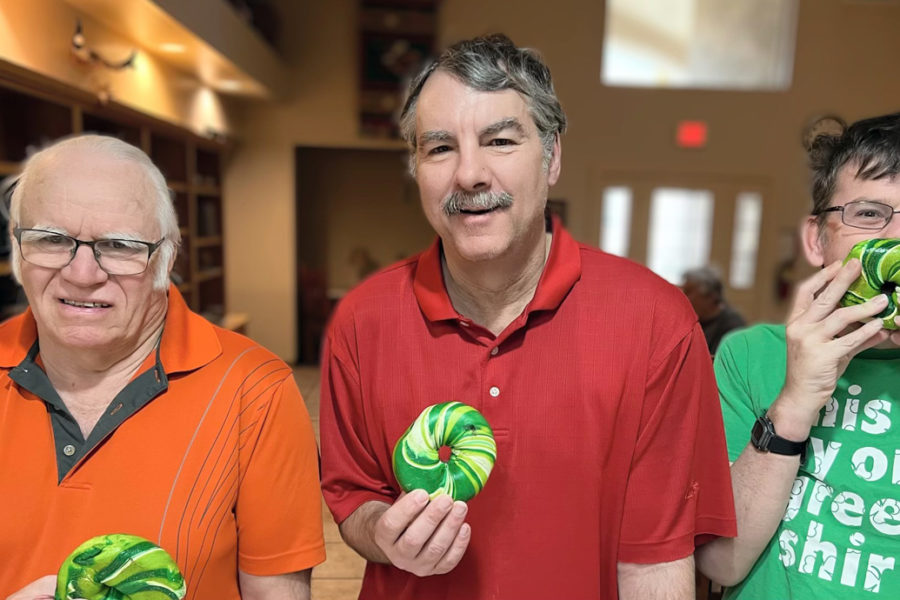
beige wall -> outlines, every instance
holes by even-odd
[[[0,0],[0,59],[95,94],[101,91],[120,103],[140,111],[201,133],[210,128],[227,133],[230,128],[226,111],[219,95],[177,71],[145,51],[140,51],[133,68],[115,71],[96,65],[88,65],[77,61],[71,52],[71,41],[77,19],[81,19],[85,36],[91,46],[109,60],[121,60],[127,57],[135,44],[83,15],[61,0]]]
[[[406,173],[407,152],[400,150],[303,149],[301,153],[298,181],[301,217],[298,224],[299,235],[325,238],[308,251],[324,254],[309,261],[312,266],[324,265],[333,297],[341,294],[359,282],[359,275],[352,252],[363,248],[379,266],[384,267],[427,246],[435,237],[419,206],[418,192],[413,181]],[[302,214],[317,215],[321,210],[323,218],[312,217],[309,223],[304,222]],[[306,200],[314,201],[318,207],[305,207],[302,203]]]
[[[793,226],[807,206],[804,158],[799,142],[799,128],[813,114],[835,111],[850,119],[900,109],[900,78],[896,78],[896,58],[900,53],[900,7],[839,0],[801,0],[794,85],[785,93],[737,93],[702,91],[657,91],[605,88],[599,83],[603,5],[593,0],[520,0],[511,11],[510,3],[497,0],[443,0],[440,39],[444,43],[481,33],[504,31],[518,43],[540,49],[552,69],[562,103],[570,119],[570,129],[563,142],[563,177],[551,195],[568,199],[570,228],[577,237],[591,243],[597,230],[596,207],[603,184],[617,173],[704,178],[747,178],[767,181],[777,209],[766,211],[760,273],[771,272],[778,257],[776,231]],[[235,155],[226,180],[228,306],[252,314],[250,334],[288,359],[295,357],[294,170],[294,146],[364,147],[384,145],[360,139],[356,132],[356,1],[332,0],[326,3],[284,2],[288,60],[292,68],[293,99],[275,106],[248,106],[236,123],[245,140]],[[706,149],[691,152],[677,149],[671,139],[675,122],[684,118],[702,118],[710,124],[710,141]],[[758,289],[763,299],[754,317],[777,318],[780,308],[771,301],[771,278],[763,278]]]

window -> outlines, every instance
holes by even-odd
[[[631,222],[632,197],[631,188],[623,186],[614,186],[605,189],[603,195],[601,232],[600,247],[606,252],[620,256],[627,256],[628,252]]]
[[[601,80],[604,84],[614,86],[732,89],[743,90],[783,90],[790,87],[797,25],[797,0],[607,0]]]
[[[732,240],[732,247],[730,273],[730,286],[736,289],[751,289],[754,284],[756,263],[759,241],[762,207],[762,198],[760,194],[755,192],[741,192],[736,199],[736,204],[734,228]]]
[[[673,188],[657,188],[652,192],[648,247],[648,267],[658,274],[674,284],[680,284],[685,270],[707,265],[709,260],[712,226],[714,196],[711,191]]]

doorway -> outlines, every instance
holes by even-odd
[[[319,364],[321,343],[329,315],[344,294],[374,271],[422,250],[430,243],[434,235],[421,210],[415,183],[407,173],[407,151],[400,149],[354,149],[311,147],[299,147],[295,150],[298,311],[298,363],[303,364]]]

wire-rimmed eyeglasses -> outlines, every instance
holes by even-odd
[[[842,221],[846,225],[856,228],[868,230],[880,230],[887,226],[894,214],[900,212],[890,205],[875,201],[864,200],[850,201],[843,205],[830,207],[813,212],[813,216],[831,212],[840,212]]]

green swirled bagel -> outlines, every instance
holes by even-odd
[[[460,402],[446,402],[427,407],[410,426],[395,446],[393,453],[393,466],[395,475],[403,490],[425,489],[432,499],[440,494],[448,494],[455,500],[467,501],[481,491],[487,481],[496,459],[497,450],[491,427],[481,413],[472,407]],[[448,461],[442,461],[439,455],[442,446],[449,446],[451,453]]]
[[[58,574],[55,600],[180,600],[186,593],[185,581],[175,562],[167,552],[155,544],[138,536],[123,534],[111,534],[91,538],[75,549],[63,563]]]
[[[882,319],[885,329],[897,330],[898,326],[894,321],[894,317],[898,315],[898,296],[896,287],[900,284],[900,239],[872,239],[855,244],[844,261],[844,265],[853,258],[858,258],[862,265],[861,275],[849,288],[842,298],[840,304],[846,306],[861,304],[871,298],[883,293],[888,296],[888,306],[876,316]]]

